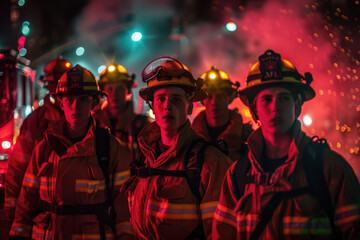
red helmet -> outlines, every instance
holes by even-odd
[[[62,74],[66,72],[67,70],[71,69],[72,65],[71,63],[60,56],[59,56],[55,58],[46,63],[43,69],[44,75],[40,76],[39,82],[43,85],[42,86],[46,87],[49,82],[53,82],[57,83]]]

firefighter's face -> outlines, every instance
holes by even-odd
[[[202,101],[205,106],[206,118],[209,125],[214,127],[222,125],[224,117],[229,115],[228,105],[230,101],[230,96],[224,91],[211,91],[213,92],[208,92],[208,96],[209,97]]]
[[[60,106],[61,108],[64,112],[65,118],[69,126],[73,129],[80,129],[87,126],[89,122],[89,119],[94,100],[92,96],[86,95],[80,95],[74,96],[68,95],[70,96],[65,96],[61,98]]]
[[[155,119],[162,131],[170,132],[174,134],[178,132],[181,126],[183,126],[187,119],[187,115],[190,111],[191,105],[192,103],[186,97],[185,92],[182,88],[176,87],[164,87],[158,89],[154,91],[153,108],[153,112],[155,116]]]
[[[296,118],[296,113],[299,109],[301,107],[300,100],[295,101],[293,95],[288,89],[279,87],[275,87],[262,90],[256,97],[256,108],[255,110],[259,120],[261,122],[262,130],[264,134],[279,135],[287,134],[292,126]]]
[[[108,95],[107,99],[108,101],[108,108],[117,112],[122,112],[125,108],[126,106],[128,93],[128,89],[125,83],[108,83],[104,86],[104,90]]]

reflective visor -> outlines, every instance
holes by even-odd
[[[183,65],[180,62],[173,58],[169,57],[161,57],[154,60],[147,65],[143,70],[141,74],[141,75],[143,82],[147,82],[157,76],[161,70],[166,74],[170,76],[179,76],[184,73],[185,70]]]

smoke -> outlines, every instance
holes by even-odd
[[[247,74],[252,64],[258,61],[258,56],[264,53],[266,49],[272,49],[281,54],[282,58],[289,60],[295,65],[300,73],[310,72],[314,80],[312,84],[317,96],[312,100],[304,103],[300,120],[306,115],[312,119],[312,124],[307,126],[303,123],[303,130],[310,136],[315,135],[328,140],[332,148],[343,155],[352,165],[358,176],[360,176],[359,142],[360,124],[360,104],[358,83],[359,63],[356,59],[357,46],[353,44],[357,36],[352,36],[355,32],[351,26],[351,21],[344,22],[349,26],[343,25],[340,21],[333,23],[329,21],[329,17],[319,11],[319,4],[313,4],[309,1],[268,1],[261,7],[253,5],[246,6],[241,16],[234,21],[237,25],[237,31],[229,33],[215,25],[204,23],[188,28],[187,36],[196,36],[196,38],[189,37],[192,45],[188,51],[193,60],[190,65],[199,76],[213,65],[227,72],[232,80],[240,82],[244,88]],[[246,117],[247,109],[239,100],[235,100],[231,107],[238,108],[246,121],[251,121],[251,117]],[[347,19],[338,8],[337,16]],[[347,40],[348,45],[342,44],[343,39]]]
[[[177,57],[189,67],[195,78],[214,66],[228,73],[232,81],[238,81],[244,87],[247,74],[250,68],[267,49],[272,49],[294,64],[300,73],[311,72],[314,80],[311,85],[316,92],[316,97],[303,105],[300,121],[306,114],[312,118],[312,124],[307,126],[303,123],[303,130],[309,135],[318,135],[329,140],[332,148],[344,155],[354,168],[358,176],[360,176],[359,142],[360,124],[360,103],[358,75],[360,71],[358,61],[360,49],[355,44],[359,38],[359,32],[354,22],[338,9],[334,11],[326,10],[328,2],[277,0],[270,0],[263,3],[259,1],[248,1],[246,5],[238,6],[230,11],[220,11],[223,15],[219,16],[218,21],[195,19],[194,4],[187,2],[181,5],[182,9],[172,1],[148,1],[140,0],[134,1],[92,0],[77,21],[76,29],[79,36],[87,35],[89,43],[88,58],[92,60],[91,68],[114,61],[125,66],[130,71],[139,76],[143,67],[152,59],[164,55]],[[251,121],[246,108],[237,98],[231,105],[231,108],[238,108],[245,122]],[[133,43],[127,39],[134,29],[143,30],[144,42]],[[224,26],[227,21],[234,21],[237,26],[236,32],[227,32]],[[189,19],[186,24],[181,25],[185,30],[180,34],[174,34],[174,30],[178,30],[178,19]],[[133,90],[136,101],[139,91],[145,85],[138,79],[138,88]],[[222,1],[223,5],[228,7],[233,1]],[[199,103],[196,107],[202,107]]]

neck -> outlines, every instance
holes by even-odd
[[[229,122],[230,116],[230,112],[229,109],[226,113],[219,116],[216,116],[216,118],[213,118],[207,115],[205,111],[206,119],[208,126],[213,127],[218,127],[223,126]]]
[[[73,126],[67,123],[66,124],[65,131],[65,135],[70,138],[76,138],[80,137],[85,136],[86,132],[87,133],[89,123],[88,125],[88,123],[83,125],[84,126]]]
[[[175,144],[178,133],[179,132],[170,132],[162,130],[161,131],[161,140],[163,144],[167,146],[171,146],[171,145]]]
[[[273,159],[277,159],[283,157],[288,154],[290,145],[292,140],[292,137],[288,134],[277,135],[269,134],[264,134],[265,144],[265,152],[267,157]]]

